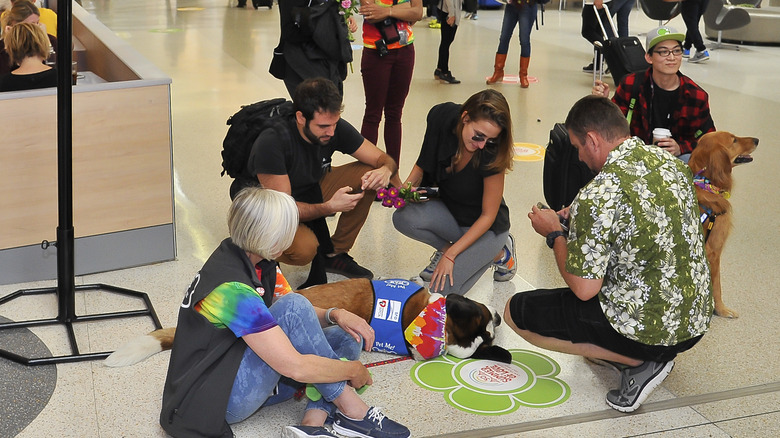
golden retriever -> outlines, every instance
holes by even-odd
[[[738,137],[726,131],[710,132],[701,137],[691,156],[688,164],[694,175],[695,188],[701,214],[706,246],[706,253],[710,266],[715,310],[715,314],[723,317],[734,318],[738,317],[738,313],[725,306],[722,297],[720,270],[721,254],[732,227],[731,204],[728,199],[733,186],[732,170],[735,165],[752,161],[751,153],[758,147],[759,139],[750,137]]]

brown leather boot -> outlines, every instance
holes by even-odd
[[[529,88],[529,82],[527,78],[528,66],[530,61],[530,57],[521,57],[520,61],[520,65],[519,76],[520,80],[521,88]]]
[[[486,84],[490,85],[503,80],[504,74],[504,70],[507,54],[502,54],[496,53],[495,57],[494,70],[493,76],[486,80]]]

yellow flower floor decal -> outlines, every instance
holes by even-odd
[[[448,355],[415,364],[411,371],[411,379],[421,387],[434,391],[442,392],[447,403],[456,408],[467,412],[484,415],[501,415],[511,413],[523,406],[537,408],[554,406],[565,402],[569,397],[571,392],[568,385],[556,377],[560,371],[560,367],[553,359],[531,350],[510,350],[513,359],[511,365],[493,361],[473,359],[459,359]]]

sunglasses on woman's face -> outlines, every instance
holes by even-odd
[[[496,146],[497,144],[497,139],[491,138],[492,139],[487,138],[484,134],[475,133],[472,137],[472,141],[479,142],[485,142],[485,146]]]

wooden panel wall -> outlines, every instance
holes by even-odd
[[[78,93],[73,94],[73,174],[74,228],[76,237],[88,236],[171,223],[173,219],[169,93],[168,85]],[[58,217],[56,95],[0,101],[0,249],[39,244],[43,240],[55,240]]]

